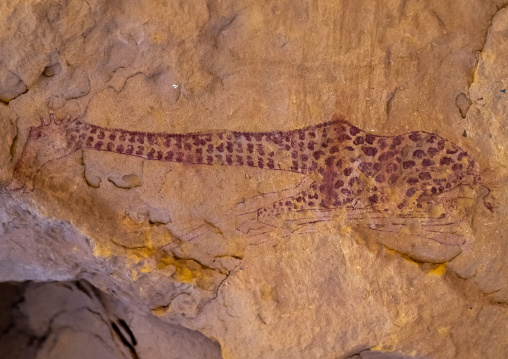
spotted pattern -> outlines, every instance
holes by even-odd
[[[406,134],[394,136],[380,136],[367,133],[345,121],[338,119],[333,121],[292,131],[254,132],[223,131],[210,133],[173,134],[137,132],[105,128],[78,121],[70,139],[90,148],[141,157],[145,159],[190,164],[244,166],[262,169],[288,171],[320,178],[311,187],[295,196],[274,203],[272,207],[260,209],[260,216],[279,215],[288,211],[322,208],[326,209],[343,207],[370,206],[382,208],[396,206],[399,210],[411,205],[420,207],[424,205],[420,199],[428,195],[439,194],[450,190],[462,183],[472,182],[478,172],[477,165],[465,151],[449,141],[437,135],[421,131],[413,131]]]

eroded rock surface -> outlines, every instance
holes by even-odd
[[[48,2],[14,1],[0,3],[0,222],[0,275],[3,304],[0,353],[17,337],[19,357],[64,357],[68,351],[96,350],[95,357],[166,358],[171,346],[189,357],[260,358],[502,358],[508,355],[507,193],[507,52],[508,10],[504,1],[412,1],[352,2],[270,1],[163,1],[159,2],[56,0]],[[398,136],[413,131],[425,131],[450,140],[475,160],[474,177],[451,194],[452,202],[436,201],[418,218],[401,223],[401,216],[385,215],[380,228],[374,218],[384,210],[377,205],[361,224],[355,211],[336,209],[302,225],[291,219],[273,221],[269,231],[257,221],[260,204],[299,194],[309,183],[326,177],[302,178],[302,173],[269,170],[268,161],[244,166],[196,165],[175,153],[170,161],[156,161],[157,151],[145,156],[126,155],[128,147],[109,149],[99,130],[91,146],[64,153],[31,172],[18,169],[26,143],[37,135],[41,115],[47,120],[51,110],[59,120],[67,116],[98,128],[169,134],[198,133],[276,133],[304,128],[341,118],[372,135]],[[432,238],[419,236],[423,224],[430,225],[451,211],[463,217],[453,229],[439,227]],[[30,176],[34,187],[13,191]],[[43,162],[46,152],[38,150],[31,154],[33,160]],[[272,156],[293,161],[290,150]],[[55,302],[65,313],[54,319]],[[399,232],[377,230],[389,224]],[[46,147],[55,150],[59,144],[51,139]],[[83,341],[93,341],[97,344],[83,349]]]
[[[220,347],[203,335],[178,326],[167,324],[154,317],[131,311],[126,305],[90,285],[86,280],[73,282],[25,283],[7,282],[0,284],[2,295],[0,306],[0,316],[2,320],[2,333],[0,339],[0,355],[6,358],[106,358],[192,358],[214,359],[221,358]]]

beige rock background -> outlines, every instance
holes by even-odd
[[[59,116],[70,114],[97,125],[143,131],[188,132],[222,129],[248,131],[288,130],[326,121],[339,113],[360,128],[389,136],[412,130],[432,131],[459,144],[476,158],[486,173],[494,212],[477,202],[470,212],[472,239],[462,246],[460,254],[441,263],[417,263],[383,246],[375,235],[352,231],[338,223],[322,225],[318,232],[271,238],[262,244],[251,243],[239,233],[214,232],[187,243],[180,236],[255,194],[284,190],[299,182],[299,176],[252,169],[185,166],[86,150],[46,165],[37,175],[33,193],[0,191],[0,278],[6,294],[1,316],[17,324],[3,325],[0,344],[4,349],[11,336],[40,338],[24,357],[51,358],[70,349],[80,353],[82,342],[94,337],[104,358],[130,357],[133,347],[138,358],[196,357],[251,358],[502,358],[508,356],[508,242],[507,238],[508,110],[508,10],[504,1],[257,1],[152,1],[60,0],[0,2],[0,182],[7,185],[31,127],[51,110]],[[41,310],[51,319],[53,297],[66,303],[63,316],[48,325]],[[125,332],[118,336],[110,323],[120,318],[135,336],[136,346]],[[99,314],[85,318],[80,307]],[[83,283],[91,294],[75,289]]]

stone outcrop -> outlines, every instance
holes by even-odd
[[[508,12],[506,1],[384,1],[376,2],[324,1],[158,1],[54,0],[45,2],[31,1],[0,2],[0,293],[0,357],[65,358],[75,352],[87,357],[118,358],[500,358],[508,356],[508,240],[507,144]],[[393,210],[400,186],[392,185],[375,201],[355,208],[355,203],[311,211],[306,222],[294,212],[263,222],[261,209],[283,197],[297,200],[300,191],[325,178],[328,172],[275,171],[264,164],[227,166],[227,146],[194,136],[198,147],[212,145],[215,157],[224,151],[224,166],[200,165],[178,155],[178,142],[172,160],[160,161],[152,137],[125,139],[125,148],[109,150],[99,131],[71,151],[58,153],[74,137],[64,118],[91,126],[144,133],[175,134],[262,133],[279,146],[272,157],[292,162],[291,140],[286,151],[276,135],[341,118],[372,135],[395,137],[415,131],[448,139],[476,162],[469,179],[458,179],[453,188],[419,189],[412,204]],[[451,164],[444,159],[433,172],[453,173]],[[144,155],[127,154],[129,144],[143,146]],[[358,176],[358,181],[373,188],[376,176]],[[422,234],[435,224],[435,235]],[[48,123],[50,111],[58,121]]]
[[[44,283],[26,282],[22,283],[6,282],[1,284],[2,295],[0,307],[2,322],[2,336],[0,340],[0,355],[4,358],[126,358],[200,358],[213,359],[222,358],[218,344],[199,333],[163,322],[153,316],[133,311],[129,307],[94,287],[84,280],[72,282],[52,282]]]

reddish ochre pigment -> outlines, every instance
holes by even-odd
[[[282,199],[259,209],[259,218],[278,216],[295,211],[349,208],[371,208],[400,214],[409,209],[425,211],[427,205],[434,203],[463,184],[474,184],[479,176],[478,166],[466,152],[453,143],[435,134],[422,131],[415,131],[395,136],[379,136],[368,133],[339,118],[325,123],[288,131],[251,132],[220,131],[208,133],[189,133],[185,134],[137,132],[121,129],[100,127],[75,119],[57,120],[50,114],[50,123],[32,128],[23,153],[16,166],[14,176],[8,189],[18,189],[26,186],[45,163],[65,156],[79,149],[87,149],[112,152],[122,155],[136,156],[149,160],[179,163],[183,165],[232,166],[245,166],[274,171],[289,171],[316,179],[309,186],[296,195]]]

